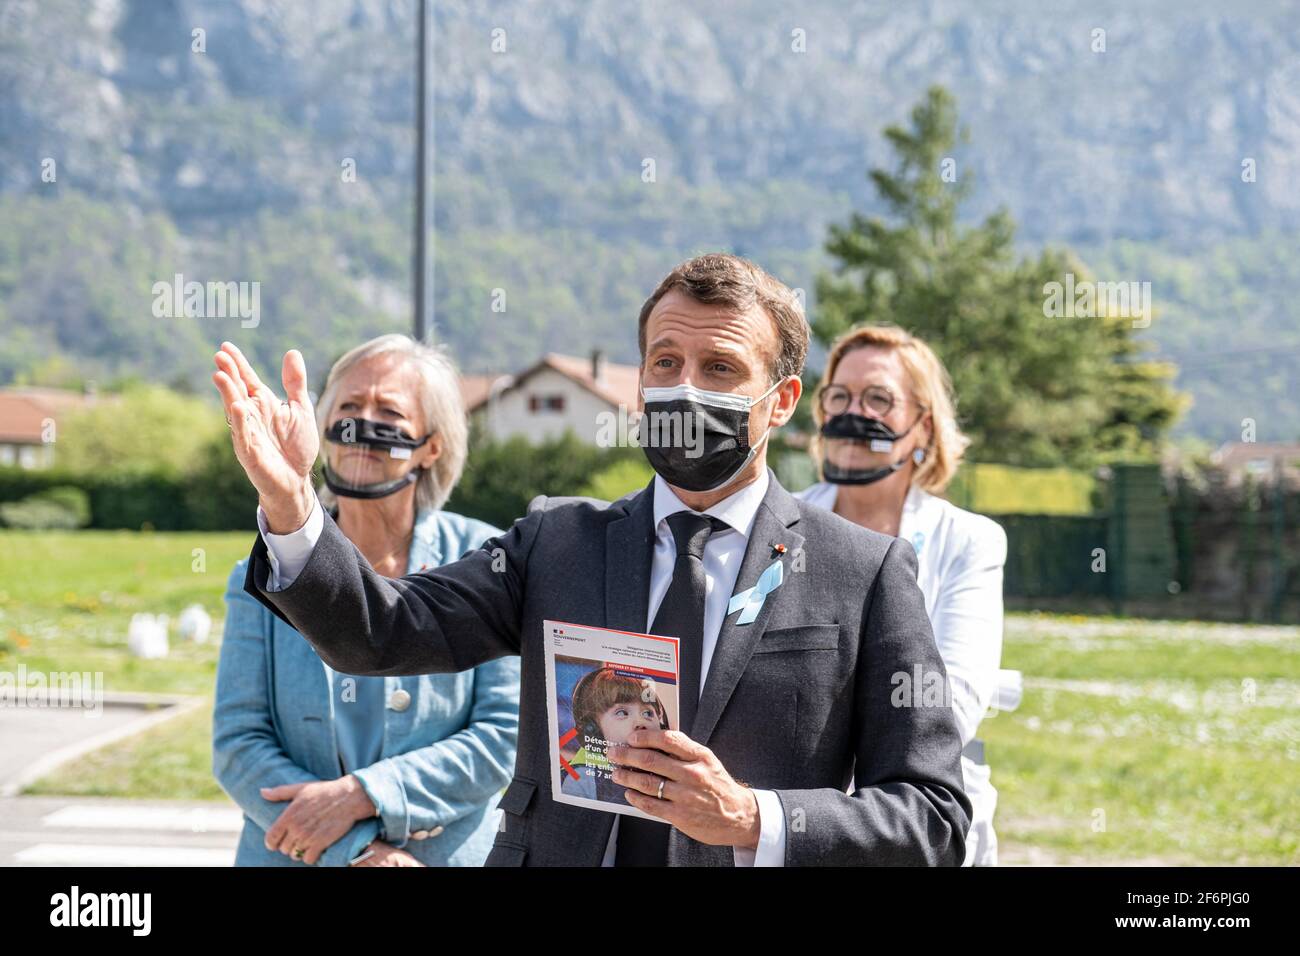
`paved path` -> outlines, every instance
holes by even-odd
[[[127,726],[139,719],[141,715],[139,708],[104,706],[97,716],[91,711],[77,708],[20,707],[0,706],[0,751],[3,755],[0,765],[0,788],[16,783],[27,768],[70,744]]]
[[[0,707],[0,798],[16,795],[27,785],[88,753],[134,735],[203,706],[211,706],[208,698],[171,695],[117,693],[104,695],[95,706],[77,707],[35,705],[19,707],[7,702]]]
[[[149,801],[115,798],[27,797],[0,797],[0,866],[232,866],[243,814],[230,802]]]

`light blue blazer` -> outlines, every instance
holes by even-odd
[[[318,866],[344,866],[377,836],[411,854],[427,865],[479,866],[485,861],[497,830],[497,799],[513,774],[517,737],[520,660],[510,655],[458,674],[384,677],[384,710],[374,716],[384,724],[381,760],[355,772],[379,810],[379,816],[360,821],[322,855]],[[225,595],[227,611],[217,675],[213,725],[213,769],[218,783],[244,811],[244,825],[237,851],[235,865],[306,866],[264,846],[264,834],[290,803],[263,800],[259,788],[342,777],[334,721],[334,683],[345,678],[324,664],[307,640],[243,591],[247,560],[234,566]],[[417,515],[407,573],[453,561],[501,532],[482,522],[444,511],[422,511]]]

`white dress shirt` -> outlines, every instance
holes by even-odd
[[[756,515],[770,482],[770,472],[765,468],[757,480],[703,512],[726,523],[731,530],[714,533],[706,544],[702,560],[706,581],[706,591],[700,688],[702,692]],[[257,523],[267,546],[271,570],[267,589],[273,591],[288,587],[305,566],[323,528],[323,509],[317,500],[307,521],[299,530],[281,536],[269,532],[263,510],[258,506]],[[654,518],[656,535],[649,586],[647,633],[670,586],[677,550],[667,519],[672,514],[690,510],[658,475],[654,482]],[[757,850],[732,847],[736,866],[784,866],[786,836],[784,812],[774,791],[754,789],[760,817],[760,837]],[[602,864],[609,867],[615,864],[618,828],[616,815]]]
[[[1003,570],[1007,554],[1007,539],[1002,527],[989,518],[962,509],[913,485],[906,496],[898,536],[912,543],[918,558],[918,580],[937,647],[949,676],[953,710],[963,746],[970,744],[997,691],[1003,632]],[[963,865],[996,865],[996,842],[992,822],[998,794],[990,782],[989,767],[963,754],[961,759],[965,789],[972,802],[972,823],[967,838],[967,854]],[[833,511],[839,486],[822,481],[794,495],[808,503]]]

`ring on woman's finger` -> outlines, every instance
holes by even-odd
[[[661,779],[658,786],[657,798],[663,800],[663,795],[664,788],[666,781],[663,779]]]

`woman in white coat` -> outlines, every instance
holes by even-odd
[[[949,374],[925,342],[894,326],[863,326],[849,331],[833,344],[813,411],[819,429],[811,448],[823,479],[796,496],[863,526],[911,541],[918,555],[918,578],[938,648],[948,673],[953,708],[963,741],[962,768],[973,811],[964,865],[995,865],[997,845],[992,823],[997,798],[976,732],[996,693],[1003,629],[1002,579],[1007,547],[1004,530],[992,519],[958,508],[939,496],[956,471],[968,441],[956,424]]]

